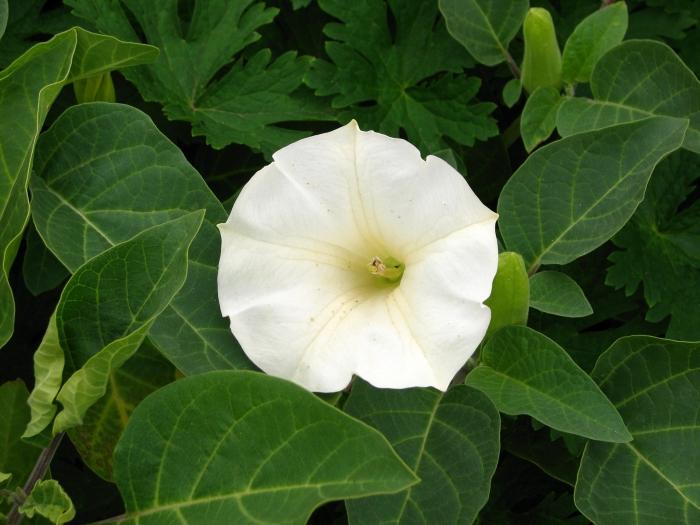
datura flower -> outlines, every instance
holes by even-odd
[[[218,274],[218,292],[222,314],[230,318],[231,330],[250,359],[266,373],[292,381],[315,392],[334,392],[345,388],[356,374],[380,389],[432,386],[444,391],[485,335],[491,311],[482,303],[489,297],[498,259],[495,226],[497,215],[481,203],[460,174],[440,158],[429,155],[425,161],[410,143],[373,132],[362,132],[354,121],[334,131],[300,140],[274,153],[272,163],[259,170],[243,188],[226,223],[220,225],[222,248]]]

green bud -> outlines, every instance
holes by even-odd
[[[523,25],[523,29],[525,45],[521,76],[522,84],[527,92],[531,93],[540,87],[552,87],[558,90],[561,86],[561,74],[562,64],[561,55],[557,40],[554,25],[550,14],[545,8],[531,8],[528,12]]]
[[[487,332],[487,337],[502,327],[510,325],[526,325],[529,311],[529,280],[523,259],[517,252],[504,252],[499,254],[497,272],[493,282],[491,295],[484,303],[491,308],[491,320]]]
[[[98,101],[109,102],[116,102],[114,86],[112,81],[110,71],[105,73],[74,81],[73,85],[76,98],[78,103],[94,102]]]

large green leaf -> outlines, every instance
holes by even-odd
[[[158,50],[152,47],[122,42],[112,37],[97,35],[78,28],[74,28],[56,36],[46,43],[37,44],[0,73],[0,174],[0,347],[4,345],[12,333],[14,322],[14,302],[7,275],[14,259],[21,236],[29,215],[29,202],[27,194],[27,185],[32,166],[35,144],[49,108],[63,85],[76,79],[111,69],[145,62],[154,58]]]
[[[700,523],[700,433],[700,344],[679,342],[644,336],[632,336],[618,340],[599,359],[592,375],[622,415],[634,439],[631,443],[615,444],[589,442],[584,453],[576,486],[575,499],[577,507],[590,519],[598,525],[688,525]]]
[[[217,299],[216,281],[219,252],[219,235],[215,225],[226,220],[226,212],[202,178],[187,161],[179,149],[162,135],[146,115],[135,108],[119,104],[91,103],[72,107],[65,111],[48,131],[42,135],[37,147],[36,174],[31,180],[33,221],[45,243],[65,266],[72,271],[103,251],[132,237],[147,228],[198,209],[206,209],[205,221],[193,244],[187,280],[177,297],[156,321],[149,336],[159,349],[182,371],[187,374],[222,368],[250,367],[249,363],[232,336],[227,322],[221,317]]]
[[[54,480],[42,480],[37,483],[27,498],[19,508],[19,512],[32,519],[35,515],[44,517],[51,523],[57,525],[62,525],[72,520],[75,516],[75,508],[70,498],[65,492],[59,483]]]
[[[416,482],[416,478],[379,432],[349,417],[307,391],[288,382],[258,373],[242,371],[218,371],[186,378],[163,388],[147,398],[136,408],[115,452],[114,474],[126,506],[125,524],[161,524],[172,523],[214,525],[269,523],[304,524],[315,506],[325,501],[399,491]]]
[[[580,98],[570,98],[562,103],[557,118],[557,127],[560,134],[564,136],[658,115],[690,119],[690,124],[683,147],[700,154],[700,83],[695,75],[667,45],[656,41],[630,40],[610,50],[597,62],[591,77],[590,86],[594,99]]]
[[[644,120],[572,136],[555,142],[536,151],[522,164],[503,189],[498,201],[499,227],[507,248],[522,254],[530,271],[542,264],[565,264],[593,250],[607,240],[625,224],[643,198],[648,181],[655,166],[664,156],[681,146],[688,125],[687,120],[664,117],[653,117]]]
[[[566,41],[562,58],[562,80],[569,83],[580,82],[588,82],[595,65],[603,54],[620,43],[623,39],[628,25],[627,5],[623,2],[617,2],[596,11],[581,21]]]
[[[54,434],[81,424],[86,410],[105,394],[112,372],[120,367],[140,346],[156,318],[168,305],[185,281],[188,268],[188,251],[191,243],[200,227],[204,214],[201,210],[151,228],[95,257],[79,268],[66,285],[56,310],[56,321],[60,343],[65,352],[70,369],[76,370],[59,391],[57,398],[64,408],[56,417],[53,428]]]
[[[477,140],[484,140],[499,133],[496,124],[489,115],[496,107],[490,103],[479,103],[474,100],[480,86],[480,79],[464,74],[464,68],[473,65],[473,60],[460,45],[451,38],[441,21],[435,0],[422,0],[386,2],[382,0],[322,0],[318,3],[324,11],[343,22],[326,24],[323,32],[331,38],[324,46],[331,61],[316,59],[306,80],[319,96],[333,95],[332,106],[339,109],[339,119],[345,123],[355,118],[361,126],[399,138],[403,134],[425,154],[432,153],[451,147],[451,141],[470,147]]]
[[[493,66],[502,62],[508,57],[508,45],[520,29],[529,8],[529,0],[439,0],[439,6],[447,25],[448,30],[453,37],[465,47],[476,60],[486,65]]]
[[[547,313],[564,317],[586,317],[594,312],[581,287],[570,277],[564,273],[552,271],[544,271],[537,273],[530,278],[530,306],[540,311]]]
[[[514,252],[503,252],[499,254],[497,272],[493,282],[491,296],[484,302],[491,309],[491,318],[487,332],[487,337],[505,325],[527,325],[530,298],[529,281],[524,262],[521,256]]]
[[[610,402],[587,374],[576,365],[563,348],[547,337],[527,327],[510,326],[500,330],[488,340],[480,355],[480,364],[468,374],[466,384],[478,389],[488,395],[500,411],[511,415],[526,414],[555,429],[601,441],[625,442],[631,439],[620,416]]]
[[[490,484],[498,460],[500,421],[498,413],[488,398],[476,390],[463,385],[456,386],[444,393],[426,387],[400,390],[377,389],[366,383],[358,380],[353,383],[352,392],[344,408],[347,413],[376,428],[384,434],[402,458],[415,472],[421,482],[397,494],[350,500],[346,504],[350,524],[389,523],[397,524],[424,523],[456,524],[471,523],[488,499]]]
[[[30,412],[27,402],[29,392],[21,379],[0,384],[0,444],[0,472],[8,473],[12,475],[10,488],[20,486],[24,483],[41,451],[40,449],[22,441],[21,437],[30,418]]]
[[[302,86],[302,80],[312,61],[311,57],[297,57],[295,52],[289,52],[270,63],[271,53],[266,48],[246,58],[236,56],[261,36],[256,30],[271,22],[279,11],[255,0],[197,0],[184,8],[178,0],[164,0],[157,2],[126,0],[107,2],[100,0],[67,0],[75,14],[93,23],[100,31],[138,42],[140,33],[150,43],[160,47],[163,53],[154,64],[124,72],[125,76],[136,85],[144,99],[161,103],[168,118],[192,122],[194,135],[205,135],[209,144],[219,148],[231,143],[240,143],[270,153],[310,133],[285,127],[286,122],[333,119],[332,114]]]

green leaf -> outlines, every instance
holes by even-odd
[[[258,373],[242,371],[219,371],[185,378],[158,390],[136,408],[115,452],[114,475],[127,507],[123,524],[147,523],[158,524],[176,521],[191,525],[221,523],[277,523],[304,524],[316,506],[326,501],[399,491],[415,483],[416,478],[379,432],[349,417],[307,391],[288,382]]]
[[[679,342],[644,336],[632,336],[618,340],[599,359],[592,375],[613,402],[626,422],[635,441],[626,444],[588,443],[582,458],[575,493],[576,506],[597,525],[690,525],[700,522],[700,448],[696,445],[700,440],[700,344]]]
[[[473,101],[480,87],[480,79],[464,74],[464,68],[473,65],[473,61],[461,46],[450,37],[442,23],[434,0],[416,0],[412,2],[386,2],[382,0],[322,0],[318,3],[324,11],[342,22],[326,24],[324,31],[332,40],[326,42],[325,49],[332,62],[317,59],[305,81],[320,96],[333,95],[332,106],[339,109],[338,117],[343,123],[355,118],[364,129],[371,129],[396,137],[402,133],[425,154],[451,147],[449,140],[468,146],[498,134],[496,122],[488,115],[496,108],[493,103],[477,103]]]
[[[146,396],[175,379],[175,368],[146,340],[131,358],[118,369],[112,372],[109,378],[105,395],[89,408],[83,418],[83,424],[68,431],[68,435],[84,461],[93,471],[105,479],[112,481],[113,451],[126,426],[130,416],[134,409]]]
[[[514,252],[503,252],[499,254],[497,272],[493,282],[491,296],[484,302],[491,310],[491,318],[487,333],[487,337],[502,327],[510,325],[523,325],[527,324],[530,291],[528,277],[524,262],[521,256]]]
[[[479,366],[468,374],[466,384],[478,389],[487,394],[501,412],[511,415],[526,414],[555,429],[601,441],[624,442],[632,440],[620,416],[610,402],[587,374],[576,365],[563,348],[547,337],[529,328],[512,326],[504,328],[492,336],[487,342],[481,353]]]
[[[44,242],[65,266],[73,271],[96,255],[150,227],[198,209],[206,209],[205,221],[193,243],[187,280],[176,298],[155,322],[148,337],[185,375],[223,368],[238,368],[251,366],[231,334],[227,321],[220,316],[216,284],[220,237],[215,224],[226,221],[226,212],[201,177],[187,161],[180,150],[165,137],[145,114],[132,107],[118,104],[94,103],[70,107],[41,138],[37,147],[36,174],[31,180],[33,220]]]
[[[670,314],[670,321],[666,337],[683,340],[700,340],[700,280],[700,204],[696,201],[689,206],[684,205],[693,192],[700,176],[700,157],[682,149],[662,162],[655,171],[643,202],[628,224],[612,240],[619,249],[608,257],[613,264],[608,270],[605,284],[624,289],[627,295],[632,295],[643,282],[645,302],[651,307],[647,315],[648,320],[659,321]]]
[[[542,312],[563,317],[584,317],[592,314],[593,310],[584,293],[576,281],[564,273],[553,271],[545,271],[534,274],[530,279],[530,306]]]
[[[8,15],[8,5],[7,0],[0,0],[0,40],[4,34],[7,25]]]
[[[496,65],[504,61],[508,55],[507,49],[510,42],[518,32],[525,18],[529,5],[529,0],[439,0],[439,6],[447,25],[448,30],[453,37],[464,46],[475,59],[481,63],[490,66]]]
[[[356,379],[344,408],[347,413],[374,427],[384,434],[400,456],[414,471],[420,479],[420,483],[394,495],[355,499],[346,502],[349,524],[390,523],[396,524],[419,523],[472,523],[488,498],[490,483],[498,461],[500,418],[492,403],[482,393],[463,385],[455,386],[445,393],[426,388],[416,388],[400,390],[377,389],[365,382]]]
[[[28,290],[35,296],[58,287],[70,274],[69,272],[44,244],[41,238],[37,233],[31,222],[27,228],[27,232],[25,236],[26,247],[22,265],[22,270],[24,282]]]
[[[70,498],[65,492],[58,482],[54,480],[44,480],[37,483],[31,493],[24,502],[19,509],[20,513],[30,518],[36,516],[43,516],[55,525],[62,525],[69,522],[74,518],[76,513],[75,508]]]
[[[530,272],[541,264],[565,264],[595,249],[607,240],[625,224],[641,201],[651,173],[658,162],[681,145],[688,121],[664,117],[653,117],[644,120],[568,137],[541,148],[528,157],[503,188],[498,202],[499,226],[507,248],[522,254]]]
[[[217,148],[233,143],[245,144],[270,154],[283,146],[311,134],[286,127],[286,122],[334,119],[321,102],[314,99],[301,83],[312,62],[311,57],[297,57],[295,52],[288,52],[270,63],[271,53],[265,48],[249,57],[233,59],[261,36],[256,30],[271,22],[279,11],[254,0],[231,2],[224,0],[197,0],[188,21],[180,18],[179,0],[165,0],[157,3],[128,0],[121,2],[105,2],[101,0],[66,0],[76,15],[90,21],[101,31],[131,40],[139,40],[139,28],[147,41],[161,48],[162,54],[154,64],[124,72],[127,79],[134,83],[145,100],[159,102],[169,119],[191,121],[194,135],[205,135],[208,143]]]
[[[591,77],[590,85],[594,100],[583,98],[571,98],[563,102],[557,117],[557,130],[564,136],[658,115],[690,119],[690,125],[683,144],[685,148],[700,154],[700,83],[694,74],[680,59],[671,48],[658,41],[632,40],[623,43],[609,51],[597,62]]]
[[[12,490],[16,487],[20,487],[24,484],[42,449],[33,446],[22,441],[21,436],[30,418],[29,409],[27,405],[27,400],[29,393],[22,380],[13,380],[0,385],[0,443],[0,472],[12,475],[10,482],[5,488]],[[2,503],[0,499],[0,511],[2,511]]]
[[[561,100],[562,100],[558,90],[552,87],[538,87],[528,98],[523,110],[521,117],[520,128],[521,136],[527,152],[534,150],[536,146],[550,137],[556,126],[556,116]]]
[[[521,96],[522,89],[522,85],[519,79],[510,79],[506,84],[503,89],[502,97],[504,102],[508,108],[513,107],[519,100]]]
[[[55,312],[51,317],[42,341],[33,357],[35,385],[27,401],[31,411],[31,419],[21,437],[30,438],[36,436],[44,430],[52,421],[57,409],[54,401],[61,387],[65,359],[63,350],[60,345]]]
[[[95,257],[79,268],[66,285],[57,307],[56,320],[61,345],[65,350],[71,370],[76,370],[63,386],[56,399],[64,406],[54,421],[53,432],[55,434],[81,424],[88,408],[105,395],[111,373],[122,366],[141,344],[156,318],[168,305],[185,281],[188,267],[187,255],[190,245],[202,222],[204,212],[194,212],[158,226],[153,227]]]
[[[584,83],[589,82],[594,67],[598,61],[607,51],[616,46],[622,41],[627,30],[628,18],[627,5],[623,2],[617,2],[596,11],[581,21],[569,37],[565,45],[562,60],[562,78],[564,82],[571,83],[579,82]]]
[[[154,47],[122,42],[112,37],[97,35],[78,28],[74,28],[56,36],[46,43],[37,44],[0,73],[0,161],[4,167],[0,175],[0,348],[4,345],[12,334],[15,314],[13,295],[8,280],[8,273],[14,259],[29,213],[29,202],[27,194],[27,185],[32,166],[35,144],[49,108],[63,85],[75,79],[109,70],[117,64],[122,67],[147,61],[153,58],[157,51]]]

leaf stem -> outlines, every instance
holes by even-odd
[[[504,50],[504,56],[506,60],[508,66],[511,72],[516,79],[520,79],[521,75],[521,72],[519,67],[508,50]]]
[[[23,519],[23,515],[18,511],[26,498],[32,491],[36,483],[44,477],[58,448],[65,433],[61,432],[54,437],[46,448],[42,450],[25,484],[22,488],[22,499],[16,498],[11,509],[7,516],[7,525],[19,525]]]

